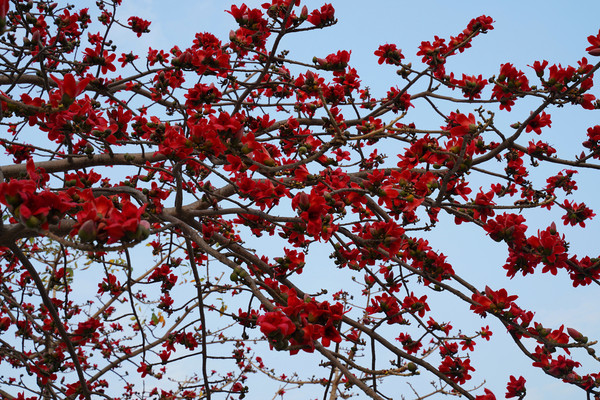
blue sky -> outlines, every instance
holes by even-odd
[[[333,28],[297,35],[283,41],[281,47],[291,50],[290,57],[309,62],[315,56],[323,56],[341,49],[352,50],[351,65],[357,69],[364,85],[370,86],[375,96],[382,96],[389,87],[402,84],[393,67],[379,66],[373,52],[382,43],[395,43],[416,68],[421,64],[415,53],[421,41],[432,40],[434,35],[447,38],[460,32],[471,18],[484,14],[495,19],[495,29],[475,40],[472,49],[448,62],[447,70],[457,73],[483,74],[485,78],[497,73],[501,63],[511,62],[527,73],[532,81],[535,75],[526,68],[536,60],[573,65],[585,55],[586,36],[598,33],[600,8],[597,2],[586,1],[575,4],[561,1],[379,1],[338,0],[332,1],[339,23]],[[566,275],[506,278],[502,269],[506,255],[505,247],[483,237],[481,232],[462,226],[455,226],[450,223],[428,237],[433,246],[446,254],[458,273],[469,277],[483,285],[487,283],[496,288],[504,286],[512,293],[519,294],[522,307],[536,311],[536,319],[554,327],[564,323],[594,337],[600,337],[600,316],[596,309],[598,289],[590,288],[573,290]],[[152,21],[151,32],[139,40],[126,42],[135,50],[144,51],[150,46],[167,50],[174,44],[184,47],[189,46],[195,32],[208,31],[224,39],[235,25],[231,16],[222,10],[241,2],[219,1],[179,0],[173,3],[156,0],[129,0],[124,2],[120,15],[136,15]],[[437,310],[448,314],[455,326],[491,326],[494,331],[493,340],[486,344],[480,340],[473,356],[479,372],[471,382],[475,385],[486,379],[486,386],[493,390],[499,399],[503,397],[508,371],[526,376],[528,383],[528,399],[559,399],[584,395],[528,366],[530,362],[516,352],[505,349],[509,344],[501,327],[490,320],[479,320],[458,304],[439,302]],[[543,134],[566,158],[578,152],[587,128],[600,123],[597,113],[568,110],[552,110],[553,128]],[[560,231],[566,233],[576,254],[599,255],[596,234],[600,232],[597,216],[587,230],[560,227]],[[596,179],[589,173],[579,176],[580,192],[575,198],[582,199],[600,215],[600,205],[597,199]],[[526,118],[535,103],[529,103],[502,118],[506,125]],[[529,232],[548,225],[547,215],[537,212]],[[413,118],[427,124],[428,114],[420,114],[418,103]],[[302,2],[312,9],[324,4],[313,0]],[[259,6],[265,0],[245,2],[252,6]],[[599,368],[595,365],[583,372],[596,372]],[[124,33],[123,40],[133,39]]]

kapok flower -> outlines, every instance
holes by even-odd
[[[77,82],[72,74],[69,73],[64,76],[62,81],[51,74],[51,78],[58,86],[62,104],[68,106],[73,103],[74,99],[81,93],[82,93],[90,81],[90,78],[85,78],[81,81]]]

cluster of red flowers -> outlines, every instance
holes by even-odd
[[[576,287],[600,281],[599,258],[570,256],[567,239],[553,224],[528,235],[525,217],[515,211],[530,208],[561,209],[564,225],[584,227],[595,214],[585,203],[557,198],[577,191],[574,174],[592,159],[600,159],[600,126],[589,127],[582,154],[573,163],[554,156],[558,151],[546,142],[530,140],[526,148],[520,142],[527,132],[539,135],[553,124],[545,106],[579,105],[585,109],[600,108],[592,89],[594,66],[584,57],[574,66],[551,65],[548,61],[535,61],[531,67],[541,82],[536,86],[512,63],[503,64],[497,77],[446,73],[447,59],[469,48],[474,37],[493,29],[491,17],[475,17],[458,36],[422,42],[417,54],[427,66],[417,73],[396,44],[381,44],[374,53],[379,64],[393,65],[406,84],[391,87],[376,100],[350,64],[351,51],[343,50],[305,62],[288,60],[288,50],[272,51],[266,40],[276,35],[275,45],[288,33],[319,29],[337,23],[331,3],[309,11],[299,0],[271,0],[256,8],[233,5],[228,12],[238,25],[223,42],[210,33],[196,33],[191,47],[148,51],[143,68],[134,53],[117,55],[110,39],[98,33],[83,36],[91,20],[87,11],[45,3],[0,0],[0,35],[9,49],[11,89],[0,93],[0,112],[12,138],[0,142],[17,163],[26,162],[27,179],[7,167],[0,186],[0,202],[12,216],[9,221],[21,237],[60,233],[61,257],[69,258],[68,245],[88,251],[89,260],[105,266],[96,283],[102,304],[94,314],[91,299],[81,319],[71,319],[83,311],[69,299],[74,273],[67,265],[38,273],[35,267],[22,269],[14,255],[0,248],[5,263],[0,272],[6,304],[0,308],[0,331],[13,330],[18,337],[34,343],[36,351],[3,357],[34,374],[43,389],[74,369],[91,378],[96,367],[82,349],[98,350],[109,362],[133,361],[141,377],[161,378],[167,365],[188,356],[171,357],[179,345],[190,354],[202,347],[202,357],[212,357],[208,344],[232,340],[222,331],[208,329],[204,311],[235,320],[245,328],[231,356],[241,374],[202,371],[204,382],[176,393],[153,388],[150,396],[193,398],[212,392],[246,395],[245,373],[267,369],[259,358],[253,366],[244,343],[247,329],[258,327],[272,348],[296,354],[347,340],[352,346],[346,365],[353,370],[362,333],[376,337],[387,325],[411,325],[409,331],[399,333],[394,351],[413,363],[396,362],[399,370],[415,374],[417,366],[433,366],[417,360],[439,348],[438,377],[464,395],[469,390],[458,388],[472,377],[471,359],[459,351],[473,351],[477,337],[490,339],[490,328],[449,336],[452,326],[429,317],[429,298],[410,286],[422,284],[433,290],[458,294],[477,315],[499,318],[515,340],[533,339],[538,345],[529,355],[546,373],[590,391],[600,386],[600,375],[577,375],[578,362],[554,352],[588,346],[588,339],[574,329],[548,329],[533,320],[533,313],[520,308],[506,289],[478,291],[455,273],[446,256],[412,233],[433,229],[447,213],[458,224],[470,222],[507,247],[506,275],[567,272]],[[341,328],[350,295],[341,289],[324,302],[325,292],[305,296],[289,282],[305,270],[308,250],[315,241],[332,245],[334,263],[359,277],[366,303],[347,334]],[[445,112],[436,102],[492,103],[509,112],[518,98],[541,97],[546,103],[506,136],[492,112]],[[107,260],[105,251],[119,250],[146,239],[153,232],[152,253],[159,261],[136,280],[120,261]],[[244,247],[242,225],[256,236],[277,234],[296,249],[281,246],[279,256],[270,259]],[[123,331],[115,302],[130,303],[134,315],[127,329],[143,333],[140,347],[129,348],[112,334]],[[150,22],[135,16],[120,24],[104,2],[99,1],[100,21],[107,28],[120,26],[140,36],[149,31]],[[440,129],[422,128],[405,120],[419,101],[426,100],[440,116]],[[199,295],[183,306],[174,285],[186,282],[178,251],[185,251]],[[253,296],[246,310],[234,315],[211,303],[216,293]],[[529,157],[533,167],[544,161],[570,165],[538,186],[526,166]],[[40,306],[17,300],[16,291],[29,296],[40,277],[47,289],[63,293]],[[88,167],[113,164],[138,170],[116,185]],[[85,389],[101,393],[108,384],[99,379],[62,385],[67,396],[85,396]],[[230,285],[221,284],[208,267],[209,256],[233,268]],[[525,397],[525,378],[510,376],[505,397]],[[468,175],[479,172],[503,181],[474,191]],[[348,388],[382,376],[375,369],[359,378],[341,370]],[[31,126],[41,131],[54,150],[22,139]],[[590,55],[600,55],[600,33],[588,38]],[[136,314],[140,304],[152,305],[152,315],[147,323]],[[200,319],[187,324],[193,301],[202,306]],[[37,243],[19,242],[30,255],[43,254]],[[420,78],[429,80],[426,91],[407,93]],[[137,74],[126,78],[117,75],[116,61]],[[34,159],[52,165],[53,176],[35,168]],[[115,153],[136,146],[144,150],[137,155]],[[54,306],[65,321],[54,320],[49,304]],[[77,354],[66,354],[68,341],[77,346]],[[162,106],[169,119],[150,114]],[[490,389],[476,400],[495,400]],[[447,97],[442,91],[457,90],[459,98]],[[133,385],[127,385],[125,397],[134,397]],[[151,105],[134,109],[141,97]],[[402,147],[385,147],[391,137]],[[499,172],[485,162],[499,160]],[[162,350],[148,352],[162,339]],[[146,331],[159,341],[148,344]],[[258,297],[263,308],[250,306]],[[18,45],[15,32],[26,36]],[[202,263],[207,276],[197,276]],[[307,72],[295,75],[301,65]],[[142,284],[149,290],[132,290]]]
[[[37,229],[48,229],[49,224],[57,224],[64,215],[68,211],[77,205],[73,200],[71,195],[66,192],[56,192],[46,189],[38,191],[39,182],[38,177],[43,181],[47,179],[43,173],[40,177],[34,169],[33,162],[29,159],[27,168],[29,172],[31,179],[13,179],[7,182],[0,182],[0,203],[6,205],[14,217],[10,222],[19,222],[30,228]]]
[[[279,284],[275,281],[268,279],[264,281],[272,289],[284,295],[287,302],[276,311],[267,312],[257,317],[256,322],[262,332],[268,339],[271,346],[278,350],[289,350],[291,354],[296,354],[301,350],[308,352],[314,352],[314,341],[320,340],[324,347],[328,347],[331,342],[339,343],[342,339],[336,326],[341,319],[343,312],[343,306],[340,302],[330,305],[327,301],[319,302],[307,296],[303,299],[298,298],[295,290]]]
[[[471,20],[465,30],[455,37],[451,37],[447,45],[445,39],[435,36],[433,42],[425,41],[420,44],[418,55],[423,56],[422,61],[428,64],[435,76],[441,79],[445,77],[445,65],[447,57],[456,54],[457,49],[461,53],[466,49],[470,47],[472,39],[481,33],[494,29],[492,25],[492,18],[484,15]]]
[[[147,238],[150,233],[150,224],[141,218],[147,206],[137,207],[127,199],[122,200],[118,203],[104,196],[95,197],[89,189],[80,192],[79,196],[83,203],[81,206],[81,211],[77,212],[76,217],[78,222],[71,233],[73,235],[77,234],[80,240],[85,243],[96,242],[100,244],[110,244],[122,241],[141,241]]]
[[[334,24],[338,21],[335,18],[335,11],[331,4],[324,4],[320,9],[316,9],[311,12],[307,17],[308,22],[309,22],[315,26],[321,28],[330,25]],[[302,15],[308,12],[303,9]]]
[[[375,51],[374,54],[379,57],[378,61],[379,65],[384,63],[398,66],[401,65],[401,60],[405,58],[395,44],[386,44],[379,46],[378,50]]]
[[[142,34],[150,32],[149,27],[151,23],[151,22],[138,17],[133,16],[128,19],[129,26],[131,27],[131,28],[133,32],[137,34],[137,37],[141,37]]]
[[[507,111],[511,111],[511,107],[515,104],[515,99],[526,92],[530,91],[529,82],[523,71],[517,70],[510,62],[505,64],[502,64],[499,75],[494,82],[493,92],[492,97],[497,99],[500,103],[500,109],[506,109]]]

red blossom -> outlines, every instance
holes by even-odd
[[[598,34],[594,36],[595,35],[591,35],[587,37],[587,39],[591,46],[587,47],[586,50],[591,55],[596,56],[600,55],[600,29],[598,33]]]
[[[463,114],[459,114],[451,113],[449,120],[449,125],[447,128],[452,136],[462,136],[475,133],[477,130],[477,122],[473,114],[466,116]]]
[[[401,65],[401,60],[405,58],[395,44],[385,44],[379,46],[378,50],[375,51],[374,54],[379,57],[378,62],[380,65],[384,63],[399,66],[397,65]]]
[[[465,97],[471,100],[475,99],[479,99],[481,96],[481,92],[488,83],[488,81],[482,78],[482,75],[476,76],[469,76],[462,73],[462,80],[454,81],[453,83],[462,90],[464,97]]]
[[[526,133],[533,131],[539,135],[541,134],[541,128],[546,126],[550,127],[551,125],[550,115],[543,112],[542,113],[535,115],[535,117],[529,121],[526,127]]]
[[[128,19],[129,26],[131,27],[132,31],[136,33],[137,37],[141,37],[141,34],[150,32],[149,27],[151,23],[150,21],[144,20],[138,17],[133,16]]]
[[[84,91],[91,79],[92,78],[85,78],[76,83],[74,76],[70,73],[65,74],[62,81],[52,75],[49,75],[52,79],[58,86],[61,99],[62,103],[67,106],[73,103],[73,102],[78,95]]]
[[[347,66],[350,59],[351,52],[345,50],[341,50],[334,54],[329,54],[325,59],[314,57],[313,62],[318,65],[322,69],[337,72],[343,71]]]
[[[511,106],[515,104],[514,100],[523,93],[530,90],[529,81],[522,71],[518,70],[510,63],[506,63],[501,65],[500,73],[494,84],[492,97],[497,99],[500,103],[500,109],[506,109],[507,111],[511,111]]]
[[[433,372],[458,395],[468,396],[472,354],[478,341],[492,338],[489,326],[470,329],[429,317],[433,300],[422,294],[421,285],[443,296],[451,291],[479,316],[500,320],[542,371],[592,394],[600,374],[577,375],[576,347],[591,347],[592,340],[573,328],[542,326],[505,288],[476,290],[467,273],[458,276],[446,256],[425,238],[446,219],[478,228],[508,252],[503,267],[508,277],[566,270],[574,287],[592,285],[600,280],[600,259],[577,255],[553,222],[529,235],[526,218],[531,210],[562,210],[564,224],[583,227],[596,214],[581,200],[564,200],[579,194],[575,174],[600,158],[600,126],[589,127],[580,155],[570,158],[549,139],[521,141],[520,133],[549,134],[551,107],[600,108],[592,89],[594,66],[585,57],[572,66],[533,61],[536,87],[512,63],[504,63],[494,78],[471,71],[446,72],[446,60],[469,49],[475,36],[493,29],[493,20],[485,15],[472,19],[458,35],[421,42],[417,54],[426,66],[412,67],[395,44],[381,44],[374,53],[378,63],[401,68],[378,98],[365,84],[371,79],[349,66],[352,51],[333,49],[325,58],[292,59],[293,52],[279,46],[292,33],[312,32],[337,23],[331,3],[312,10],[295,0],[267,0],[258,9],[236,4],[227,11],[236,21],[226,41],[208,32],[195,33],[189,46],[150,49],[141,63],[135,53],[119,53],[117,72],[116,49],[123,46],[108,34],[119,27],[141,35],[149,31],[150,22],[138,17],[117,21],[119,0],[97,3],[97,15],[53,2],[0,0],[0,35],[5,46],[0,115],[7,131],[0,144],[16,163],[0,167],[1,243],[0,250],[0,331],[20,344],[4,354],[3,361],[33,376],[26,383],[5,374],[0,380],[42,394],[50,388],[71,398],[117,393],[118,398],[149,397],[189,400],[218,393],[243,398],[249,391],[249,374],[259,371],[294,386],[297,377],[279,374],[255,354],[257,334],[273,349],[294,354],[336,347],[327,353],[358,372],[373,368],[357,355],[384,347],[405,357],[389,364],[407,376]],[[216,357],[231,359],[231,369],[213,371],[200,367],[205,382],[173,378],[175,391],[154,383],[179,363],[204,352],[208,344],[232,347]],[[525,122],[503,127],[487,106],[496,104],[507,112],[519,98],[547,100]],[[148,387],[125,383],[121,395],[102,375],[121,360],[128,360]],[[329,263],[310,265],[324,245],[339,273],[358,285],[355,291],[326,271]],[[510,376],[505,397],[525,398],[525,378]],[[539,176],[532,168],[549,164],[567,165],[572,168]],[[362,380],[358,374],[341,377],[338,395]],[[151,235],[151,259],[138,258],[137,246]],[[590,55],[600,56],[600,33],[588,38]],[[412,117],[412,108],[423,105],[431,111],[431,118]],[[496,400],[492,390],[472,391],[476,400]],[[420,360],[438,355],[442,357],[427,372]],[[478,244],[470,241],[463,251],[474,252]],[[491,84],[491,97],[483,99],[486,85]],[[252,244],[262,239],[269,250]],[[397,341],[384,342],[391,331]],[[24,392],[13,397],[26,400]]]
[[[508,398],[516,397],[523,398],[526,392],[525,385],[526,381],[521,375],[518,379],[511,375],[508,383],[507,384],[507,392],[505,397]]]
[[[102,74],[107,74],[108,71],[115,72],[116,68],[113,63],[116,57],[114,53],[110,54],[107,50],[102,49],[101,45],[97,45],[94,49],[86,48],[84,52],[85,56],[83,62],[92,65],[96,65],[100,66]]]
[[[494,394],[489,389],[485,388],[484,391],[485,394],[483,395],[479,395],[475,397],[475,400],[496,400],[496,398]]]
[[[330,25],[334,24],[338,21],[335,18],[335,11],[333,7],[330,3],[326,3],[319,9],[313,10],[307,18],[308,22],[317,27],[321,28]]]
[[[439,371],[445,375],[455,383],[464,384],[467,380],[471,379],[470,371],[476,371],[470,364],[470,359],[462,359],[449,356],[446,356],[439,367]]]
[[[569,225],[573,226],[578,225],[585,228],[585,221],[593,218],[596,214],[589,208],[583,203],[580,204],[566,200],[565,200],[562,207],[566,210],[566,214],[562,216],[565,225]]]

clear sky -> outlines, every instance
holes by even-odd
[[[420,66],[420,58],[415,55],[421,41],[432,40],[434,35],[447,38],[460,32],[471,18],[484,14],[495,19],[495,29],[475,40],[472,49],[450,61],[446,70],[456,73],[483,74],[485,78],[498,73],[500,64],[510,62],[527,73],[532,81],[535,75],[526,67],[536,60],[547,60],[552,64],[574,65],[586,54],[587,36],[597,33],[600,26],[600,4],[595,1],[566,2],[562,1],[379,1],[331,0],[340,23],[329,29],[299,35],[283,41],[281,47],[291,50],[290,57],[308,62],[315,56],[323,56],[341,49],[352,50],[351,65],[357,69],[364,85],[370,86],[375,96],[381,97],[389,87],[402,84],[392,67],[378,66],[373,51],[382,43],[395,43],[414,66]],[[483,237],[481,232],[455,226],[449,219],[449,224],[427,237],[434,247],[446,254],[458,273],[470,277],[476,282],[498,288],[503,287],[520,296],[519,305],[536,311],[536,319],[553,328],[564,323],[596,338],[600,338],[600,316],[597,310],[598,288],[573,289],[565,274],[554,277],[541,276],[517,277],[509,282],[502,269],[506,255],[505,247]],[[152,21],[151,32],[139,40],[126,43],[142,54],[150,46],[167,50],[176,44],[183,48],[191,44],[194,33],[208,31],[225,40],[236,22],[223,10],[238,2],[215,0],[180,0],[169,2],[158,0],[126,0],[120,15],[135,15]],[[473,356],[478,371],[471,383],[476,385],[486,380],[485,386],[493,390],[499,399],[504,397],[508,371],[527,377],[528,400],[581,398],[585,395],[578,389],[574,391],[530,366],[530,361],[515,351],[505,349],[511,344],[500,325],[490,319],[480,320],[467,311],[463,305],[450,303],[434,304],[447,312],[454,325],[478,327],[489,324],[494,332],[493,340],[487,344],[480,340]],[[580,144],[587,128],[600,123],[597,112],[579,112],[571,109],[553,114],[553,128],[543,135],[567,158],[581,151]],[[560,228],[567,235],[575,254],[599,255],[597,240],[600,226],[597,218],[587,230]],[[583,199],[600,215],[600,203],[597,199],[597,180],[589,173],[579,179],[580,193],[575,198]],[[526,119],[530,109],[517,109],[507,116],[506,124]],[[548,225],[546,214],[539,214],[529,232]],[[419,104],[416,104],[414,120],[426,121],[427,114],[419,114]],[[310,0],[302,2],[311,9],[320,6],[322,2]],[[263,1],[246,1],[249,6],[259,6]],[[598,372],[598,365],[592,365],[590,369],[581,372]],[[132,39],[124,34],[123,40]]]

